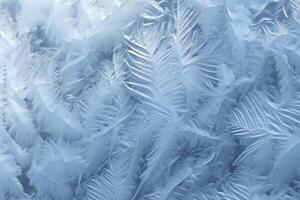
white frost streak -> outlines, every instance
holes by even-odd
[[[300,200],[300,195],[300,47],[300,0],[58,0],[0,0],[0,200],[287,200]]]

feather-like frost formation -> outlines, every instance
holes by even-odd
[[[300,70],[300,0],[294,0],[55,0],[0,0],[0,200],[300,200]]]

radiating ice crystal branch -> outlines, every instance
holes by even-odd
[[[300,119],[300,0],[294,0],[71,0],[0,0],[0,200],[225,200],[300,200],[300,139],[299,135]]]

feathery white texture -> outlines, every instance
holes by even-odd
[[[0,200],[203,200],[300,200],[300,146],[299,142],[300,110],[300,50],[299,29],[300,0],[255,0],[251,1],[233,0],[0,0]]]
[[[81,172],[84,170],[84,163],[82,157],[71,147],[67,144],[60,141],[53,141],[51,142],[41,142],[34,150],[33,154],[35,157],[33,160],[31,168],[28,172],[28,176],[30,177],[30,182],[36,189],[38,191],[37,196],[38,199],[47,198],[52,198],[60,200],[65,199],[70,199],[72,196],[72,190],[74,186],[80,177]],[[46,182],[49,184],[46,188],[44,184]]]

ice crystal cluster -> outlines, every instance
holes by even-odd
[[[0,0],[0,200],[300,200],[300,0]]]

